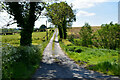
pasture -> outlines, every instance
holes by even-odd
[[[17,33],[13,35],[2,35],[2,40],[3,46],[8,43],[9,44],[10,44],[14,46],[20,46],[20,35],[21,34]],[[35,45],[41,44],[43,41],[43,39],[46,39],[46,32],[33,32],[32,35],[32,44]],[[48,36],[49,36],[49,35],[48,34]]]

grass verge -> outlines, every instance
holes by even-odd
[[[91,48],[80,46],[76,46],[68,41],[69,40],[62,40],[60,43],[61,48],[65,51],[67,55],[77,63],[77,64],[82,65],[84,64],[85,66],[85,68],[96,71],[110,75],[113,75],[120,76],[120,65],[118,61],[119,57],[117,56],[119,56],[119,52],[116,50],[105,49]]]

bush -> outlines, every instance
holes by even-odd
[[[54,32],[54,30],[51,31]]]
[[[72,44],[67,44],[67,46],[75,46]]]
[[[92,44],[92,31],[91,26],[87,23],[85,23],[85,24],[81,29],[79,33],[80,34],[80,38],[82,41],[82,46],[87,46]]]
[[[40,48],[42,46],[26,46],[14,47],[10,45],[6,45],[8,46],[2,48],[2,55],[3,53],[2,58],[2,75],[3,79],[7,79],[8,80],[12,78],[24,78],[26,76],[31,75],[32,71],[34,67],[34,66],[38,65],[41,59],[41,55],[42,56]],[[31,69],[31,73],[30,71]]]
[[[75,52],[81,53],[82,52],[82,48],[81,50],[79,47],[75,49]]]
[[[69,36],[68,35],[68,40],[73,43],[74,43],[74,35],[73,34]]]
[[[120,25],[116,24],[112,24],[112,22],[109,24],[105,24],[101,25],[101,29],[99,30],[98,31],[95,38],[96,41],[94,41],[98,44],[95,44],[95,45],[105,48],[113,49],[120,48]]]
[[[41,55],[40,46],[29,46],[31,47],[27,46],[23,46],[25,47],[21,46],[17,48],[17,53],[23,55],[17,60],[20,61],[26,61],[23,63],[27,63],[28,65],[28,63],[33,65],[37,63],[39,60],[40,62]]]
[[[76,39],[74,39],[74,44],[77,46],[82,46],[82,40]]]
[[[70,51],[74,52],[76,48],[76,46],[70,46],[68,47],[67,47],[69,51]]]

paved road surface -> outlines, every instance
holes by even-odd
[[[37,80],[45,78],[46,80],[46,78],[49,79],[54,79],[54,80],[58,79],[63,80],[61,79],[71,80],[69,79],[73,80],[73,78],[76,79],[83,78],[87,78],[85,79],[93,78],[90,80],[94,80],[99,78],[100,80],[105,79],[115,78],[117,78],[113,76],[109,76],[101,74],[97,72],[92,71],[84,69],[85,68],[82,68],[79,66],[73,61],[67,57],[61,49],[59,44],[58,41],[58,30],[56,29],[49,43],[45,49],[43,53],[43,58],[40,66],[37,70],[35,74],[33,75],[32,80]],[[52,45],[54,37],[55,37],[55,44],[54,49],[52,49]]]

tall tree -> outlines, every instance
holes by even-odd
[[[65,2],[61,2],[59,3],[54,3],[50,5],[46,8],[47,12],[47,14],[46,15],[50,18],[52,23],[57,26],[59,30],[60,38],[62,38],[66,39],[67,35],[66,32],[67,32],[66,28],[67,30],[67,24],[70,23],[71,23],[76,20],[76,19],[73,9],[72,11],[72,7],[70,6]]]
[[[14,16],[14,20],[18,21],[17,22],[17,26],[22,28],[21,34],[19,35],[21,35],[20,44],[22,46],[30,46],[32,42],[32,34],[34,26],[35,21],[39,18],[40,15],[42,10],[44,9],[45,5],[45,3],[43,2],[5,2],[4,5],[4,7],[3,7],[9,14]]]

